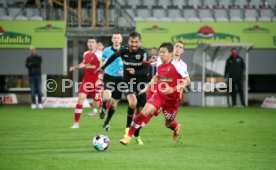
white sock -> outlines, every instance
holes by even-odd
[[[93,113],[97,113],[98,109],[94,108],[93,109],[92,113],[93,111]]]

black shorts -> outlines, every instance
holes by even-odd
[[[144,88],[147,84],[147,82],[141,81],[140,82],[135,80],[130,80],[134,78],[128,78],[128,77],[124,79],[125,83],[128,84],[128,89],[126,89],[126,95],[131,94],[135,94],[135,95],[137,99],[137,106],[140,107],[144,107],[144,106],[146,103],[146,94],[144,94],[138,95],[141,90],[144,89]]]
[[[136,95],[137,99],[137,106],[140,107],[144,107],[146,103],[146,94],[144,93],[140,95]]]
[[[122,93],[123,91],[117,88],[119,83],[123,82],[123,81],[122,77],[118,77],[107,75],[109,74],[104,74],[104,90],[111,90],[112,92],[112,98],[116,100],[120,100],[122,96]]]

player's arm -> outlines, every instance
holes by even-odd
[[[109,65],[117,58],[120,57],[120,51],[119,51],[115,53],[110,56],[100,68],[103,70]]]
[[[138,95],[145,93],[149,88],[154,86],[157,82],[158,80],[158,78],[155,74],[154,78],[153,76],[151,80],[145,87],[145,88],[140,91]]]
[[[77,64],[79,65],[71,66],[69,69],[69,71],[73,71],[79,69],[85,68],[86,66],[86,64],[82,62],[83,63]]]

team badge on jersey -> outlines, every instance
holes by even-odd
[[[136,56],[135,54],[135,57],[138,61],[141,57],[141,55],[137,54]]]
[[[167,71],[170,72],[171,68],[169,67]]]

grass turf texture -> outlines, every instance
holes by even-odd
[[[80,129],[69,129],[73,122],[73,109],[54,109],[32,110],[27,106],[1,106],[0,111],[0,169],[8,170],[13,169],[27,170],[34,169],[40,170],[69,169],[86,169],[115,170],[122,169],[126,170],[131,169],[139,170],[152,169],[160,170],[167,169],[212,169],[267,169],[276,169],[276,114],[275,110],[256,108],[201,108],[181,107],[180,111],[177,118],[182,125],[182,143],[178,144],[172,140],[172,131],[164,127],[163,116],[156,117],[140,132],[145,146],[137,145],[134,138],[128,146],[123,146],[118,142],[123,136],[126,118],[127,105],[120,105],[111,122],[111,132],[105,132],[102,127],[103,121],[97,117],[91,118],[86,115],[92,109],[84,109],[80,124]],[[110,148],[104,152],[97,152],[91,145],[92,138],[99,133],[103,133],[110,138],[111,144]]]

